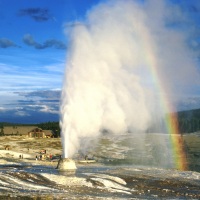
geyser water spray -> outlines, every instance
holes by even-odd
[[[162,99],[167,99],[170,105],[173,103],[171,97],[175,92],[177,99],[183,92],[187,92],[183,85],[191,83],[191,78],[197,77],[196,69],[190,53],[185,43],[186,35],[165,23],[173,17],[173,8],[165,4],[165,1],[123,1],[114,0],[106,2],[98,5],[89,11],[84,21],[67,28],[66,32],[70,42],[68,50],[66,69],[62,92],[62,97],[60,110],[61,114],[61,118],[60,122],[62,131],[61,135],[63,144],[64,154],[64,158],[72,157],[75,152],[80,148],[80,137],[97,137],[103,129],[116,134],[120,134],[128,131],[133,133],[146,132],[151,125],[161,119],[167,112],[171,112],[168,107],[163,110]]]

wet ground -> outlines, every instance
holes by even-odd
[[[99,164],[92,164],[78,165],[78,168],[75,174],[71,174],[59,171],[51,166],[37,165],[34,166],[21,163],[23,164],[0,165],[0,199],[82,199],[200,199],[200,173],[190,171],[182,172],[175,170],[157,169],[153,168],[128,166],[111,166]]]
[[[171,145],[168,135],[158,134],[151,134],[143,135],[139,134],[115,136],[103,135],[98,141],[88,138],[82,140],[81,151],[75,155],[74,160],[84,159],[84,155],[88,155],[88,159],[92,157],[97,163],[77,163],[77,168],[76,173],[70,173],[61,172],[56,169],[57,162],[44,161],[35,161],[35,155],[42,149],[46,149],[48,154],[52,153],[57,155],[62,153],[60,140],[56,139],[40,139],[36,140],[18,137],[9,137],[1,138],[0,169],[0,199],[12,200],[15,199],[29,200],[74,199],[94,199],[106,200],[115,199],[113,200],[123,199],[200,199],[200,133],[188,135],[183,136],[188,163],[188,171],[179,171],[175,169],[173,154],[170,153]],[[12,149],[8,151],[3,151],[4,145],[10,145]],[[19,154],[23,154],[25,159],[19,159]],[[84,146],[86,143],[91,145]]]

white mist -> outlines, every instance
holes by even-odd
[[[63,85],[61,107],[60,106],[61,117],[62,139],[64,151],[64,158],[71,157],[80,147],[80,143],[79,139],[82,137],[97,137],[103,128],[115,134],[123,133],[128,131],[135,132],[145,132],[151,124],[156,118],[160,118],[164,114],[160,102],[160,95],[169,95],[175,92],[180,95],[184,90],[181,85],[188,82],[192,77],[196,77],[196,69],[190,54],[185,45],[185,35],[178,31],[170,29],[164,25],[166,17],[171,15],[172,10],[165,5],[163,1],[147,1],[142,4],[135,1],[116,1],[118,0],[98,5],[89,12],[85,21],[74,26],[67,30],[67,34],[70,39],[70,44],[67,59],[65,78]],[[151,72],[152,67],[156,67],[160,80],[167,90],[161,92],[156,85],[155,78]],[[148,66],[153,63],[148,63],[148,56],[156,57],[156,66]],[[181,90],[177,90],[178,85]],[[147,49],[146,46],[151,47]]]

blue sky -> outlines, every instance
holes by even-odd
[[[0,121],[4,121],[34,123],[42,121],[47,121],[58,120],[59,101],[66,59],[67,47],[67,38],[64,31],[66,25],[82,19],[85,15],[86,11],[99,1],[87,0],[40,0],[0,0],[0,25],[1,29],[0,34],[0,78],[1,82],[0,87]]]
[[[0,0],[0,82],[0,121],[29,123],[33,123],[49,121],[55,121],[59,120],[59,103],[63,77],[65,69],[66,57],[68,46],[68,39],[65,33],[65,27],[69,26],[75,22],[84,20],[86,13],[94,6],[100,2],[104,2],[101,0]],[[174,20],[174,26],[184,29],[190,28],[191,32],[191,37],[188,42],[191,47],[196,53],[196,60],[200,56],[199,52],[200,46],[200,13],[200,0],[173,0],[172,2],[177,5],[189,16],[190,22],[186,23],[178,22]]]

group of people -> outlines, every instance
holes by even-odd
[[[35,156],[36,160],[42,160],[42,156],[41,153],[38,157],[36,154],[36,158]]]
[[[36,155],[35,159],[38,160],[42,160],[43,156],[42,154],[38,155],[40,156]],[[51,153],[49,156],[50,161],[51,160],[52,160],[53,157]],[[44,157],[46,157],[45,155]]]

